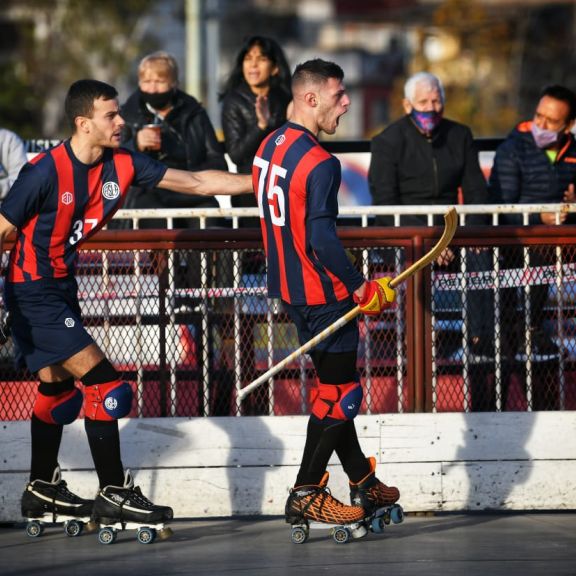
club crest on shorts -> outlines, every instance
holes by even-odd
[[[61,200],[64,205],[68,205],[72,203],[73,201],[73,197],[72,193],[67,191],[68,192],[64,192],[61,197]]]
[[[102,188],[102,196],[108,200],[114,200],[120,196],[120,189],[117,183],[110,181],[104,184]]]
[[[75,323],[75,322],[73,318],[66,318],[65,321],[65,326],[69,328],[70,328],[74,327]]]

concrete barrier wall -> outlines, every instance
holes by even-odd
[[[381,479],[400,488],[401,502],[407,511],[516,510],[576,509],[576,412],[488,413],[401,414],[357,417],[356,423],[365,454],[377,456],[378,474]],[[306,416],[282,417],[128,419],[120,423],[124,464],[132,470],[144,493],[156,502],[171,505],[177,517],[199,517],[241,515],[282,515],[286,497],[296,475],[305,440]],[[3,422],[0,455],[0,523],[20,520],[19,500],[28,476],[29,460],[29,422]],[[77,421],[65,430],[60,462],[68,486],[83,497],[94,497],[97,486],[82,421]],[[342,499],[348,498],[347,480],[335,458],[329,466],[332,494]]]

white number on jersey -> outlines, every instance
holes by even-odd
[[[284,191],[281,186],[277,183],[278,179],[284,179],[287,173],[286,169],[273,163],[266,192],[266,199],[270,208],[271,221],[273,225],[281,227],[285,226],[285,196]],[[263,208],[264,202],[264,191],[266,183],[266,178],[269,168],[270,163],[259,157],[254,157],[254,165],[261,169],[258,181],[258,189],[257,198],[260,218],[264,218],[264,212]]]
[[[75,221],[72,227],[72,234],[69,240],[69,244],[73,245],[77,244],[83,237],[84,235],[88,233],[95,228],[98,224],[98,219],[89,218],[85,221],[79,220]],[[85,225],[87,229],[85,232]]]

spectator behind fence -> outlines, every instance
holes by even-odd
[[[566,87],[556,85],[545,88],[542,92],[532,120],[523,122],[517,125],[497,149],[489,183],[491,199],[494,203],[517,204],[573,202],[576,177],[576,140],[571,132],[576,116],[576,94]],[[534,362],[545,363],[556,362],[559,358],[559,347],[546,329],[545,307],[548,297],[548,285],[535,283],[530,288],[529,307],[521,306],[517,289],[506,290],[502,324],[509,332],[509,355],[518,361],[523,362],[529,358]],[[546,382],[552,378],[535,378],[539,381],[533,395],[533,409],[549,409],[557,407],[557,396],[546,390]],[[547,266],[555,264],[555,249],[549,246],[529,248],[528,265],[533,266]],[[521,269],[525,264],[522,248],[509,248],[503,251],[504,266],[511,269]],[[529,224],[556,225],[557,213],[542,212],[529,215]],[[523,221],[521,214],[502,214],[500,222],[504,224],[522,225]],[[558,219],[561,224],[576,222],[575,215],[561,212]],[[529,333],[531,342],[528,348],[526,338]]]
[[[217,140],[213,126],[205,110],[198,101],[178,88],[178,66],[173,56],[167,52],[159,51],[146,56],[140,61],[138,72],[138,90],[130,96],[121,109],[121,114],[126,123],[122,138],[123,145],[161,161],[169,167],[193,171],[209,169],[228,170],[222,147]],[[133,188],[126,208],[199,208],[220,207],[216,198],[195,197],[174,191],[155,188]],[[175,227],[199,228],[198,218],[175,221]],[[164,228],[164,222],[156,220],[142,220],[140,228]],[[209,220],[209,225],[222,224],[218,219]]]
[[[474,145],[472,133],[468,127],[443,117],[445,96],[441,81],[431,73],[421,72],[410,77],[405,84],[403,105],[406,115],[386,128],[372,140],[369,182],[374,205],[453,205],[458,203],[459,188],[462,189],[464,202],[468,204],[484,204],[488,202],[487,186],[479,164],[478,153]],[[478,364],[491,362],[493,358],[493,319],[491,293],[484,290],[471,290],[467,295],[471,360]],[[468,251],[467,266],[468,271],[490,270],[491,264],[489,251]],[[447,248],[438,259],[438,265],[458,268],[458,259],[451,248]],[[401,218],[402,225],[426,225],[426,216],[408,215]],[[479,214],[467,217],[468,224],[483,224],[487,219]],[[376,217],[376,225],[392,224],[392,217]],[[434,223],[442,223],[440,215]]]
[[[24,144],[17,134],[11,131],[0,127],[0,202],[5,198],[12,184],[16,179],[23,165],[27,162],[27,158]]]
[[[274,39],[261,36],[251,36],[244,44],[237,56],[233,70],[228,78],[223,92],[222,123],[226,148],[239,173],[247,174],[251,173],[253,159],[258,148],[265,136],[286,122],[288,106],[291,100],[290,71],[283,51]],[[233,207],[256,207],[255,197],[244,196],[243,198],[233,198],[231,202]],[[258,218],[240,220],[240,225],[255,227],[261,226]]]

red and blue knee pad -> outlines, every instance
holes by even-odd
[[[351,420],[356,417],[361,407],[363,396],[363,390],[359,382],[355,381],[343,384],[326,384],[319,382],[315,388],[311,390],[311,411],[313,415],[320,419],[331,418],[338,420]]]
[[[37,395],[33,409],[33,414],[40,420],[46,423],[51,424],[66,425],[72,423],[78,416],[82,407],[83,401],[83,396],[81,390],[74,385],[74,379],[71,378],[61,382],[41,382],[39,386]]]
[[[130,412],[132,406],[133,394],[132,388],[129,383],[118,379],[110,382],[85,386],[85,413],[86,417],[92,420],[107,421],[115,420],[127,416]]]
[[[121,418],[129,414],[132,406],[133,392],[130,384],[121,380],[119,374],[108,360],[104,358],[81,378],[85,388],[85,417],[91,420],[112,421]]]

